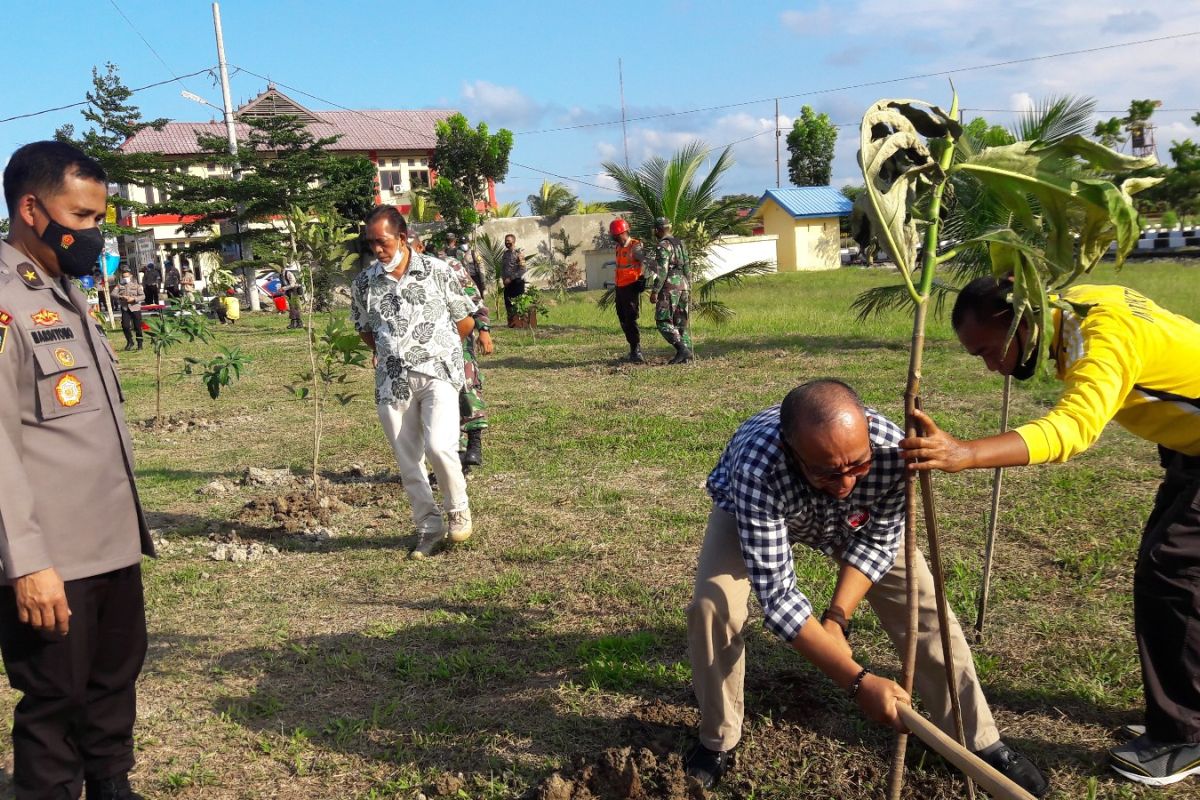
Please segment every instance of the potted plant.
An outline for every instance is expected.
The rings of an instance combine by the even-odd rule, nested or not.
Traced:
[[[517,313],[514,328],[527,328],[533,331],[537,328],[537,313],[548,314],[549,310],[542,297],[540,290],[531,285],[527,285],[524,293],[516,298],[513,303]]]

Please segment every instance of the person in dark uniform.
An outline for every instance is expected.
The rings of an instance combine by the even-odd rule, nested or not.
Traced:
[[[142,282],[146,304],[152,305],[156,305],[160,303],[159,291],[162,281],[162,272],[155,262],[150,262],[144,269],[142,275]]]
[[[134,349],[134,338],[136,334],[137,349],[141,350],[143,346],[143,322],[141,307],[144,298],[143,289],[133,278],[130,270],[126,268],[121,271],[118,284],[113,291],[115,306],[120,312],[122,329],[126,340],[126,351]]]
[[[173,263],[168,263],[166,267],[163,285],[169,298],[178,299],[182,297],[181,284],[181,276],[179,268]]]
[[[140,562],[154,550],[135,484],[132,452],[114,354],[73,279],[90,273],[104,244],[98,224],[105,217],[107,177],[100,165],[70,144],[42,140],[17,149],[4,171],[4,192],[12,228],[0,247],[0,438],[5,456],[0,462],[0,646],[10,686],[23,693],[12,718],[14,798],[78,798],[86,787],[86,800],[138,800],[127,779],[134,762],[135,684],[145,657],[147,642]]]
[[[504,240],[505,249],[502,255],[502,275],[503,291],[508,327],[514,327],[517,315],[514,300],[525,292],[526,284],[524,279],[526,270],[522,251],[515,246],[515,238],[514,234],[507,234]]]

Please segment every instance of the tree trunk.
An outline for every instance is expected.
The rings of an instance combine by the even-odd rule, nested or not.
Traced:
[[[156,356],[155,383],[156,393],[156,402],[155,427],[161,427],[162,423],[161,398],[162,400],[161,377],[161,351],[157,351]]]

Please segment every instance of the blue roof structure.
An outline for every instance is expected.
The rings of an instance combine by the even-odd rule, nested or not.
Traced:
[[[794,218],[842,217],[851,214],[853,203],[842,194],[840,190],[827,186],[767,189],[751,216],[757,216],[768,199],[773,200]]]

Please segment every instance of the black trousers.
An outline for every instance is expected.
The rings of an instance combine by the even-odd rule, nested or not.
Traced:
[[[627,286],[615,288],[615,305],[619,323],[631,350],[640,345],[640,332],[638,326],[638,319],[640,311],[640,298],[646,284],[642,279]]]
[[[516,315],[514,300],[525,292],[526,282],[523,279],[519,280],[514,280],[504,287],[503,293],[506,312],[507,324],[511,327],[514,323]]]
[[[1200,457],[1190,457],[1159,447],[1166,473],[1144,531],[1134,577],[1134,602],[1135,630],[1141,663],[1146,704],[1147,734],[1159,742],[1200,742]]]
[[[143,286],[144,292],[144,303],[153,305],[159,303],[159,286],[157,285],[147,284]]]
[[[133,345],[135,335],[138,342],[142,342],[143,338],[143,331],[142,326],[143,322],[141,310],[133,311],[127,308],[122,308],[121,313],[121,327],[126,339],[127,344]]]
[[[178,299],[182,297],[182,289],[178,286],[166,286],[166,292],[169,298]]]
[[[66,595],[71,614],[69,632],[65,638],[54,633],[43,634],[19,622],[13,588],[0,586],[0,648],[11,687],[25,694],[15,708],[13,725],[14,785],[16,800],[43,800],[79,797],[85,779],[97,780],[125,774],[134,766],[133,730],[136,713],[135,683],[144,662],[147,640],[140,565],[136,565],[100,575],[66,582]]]

